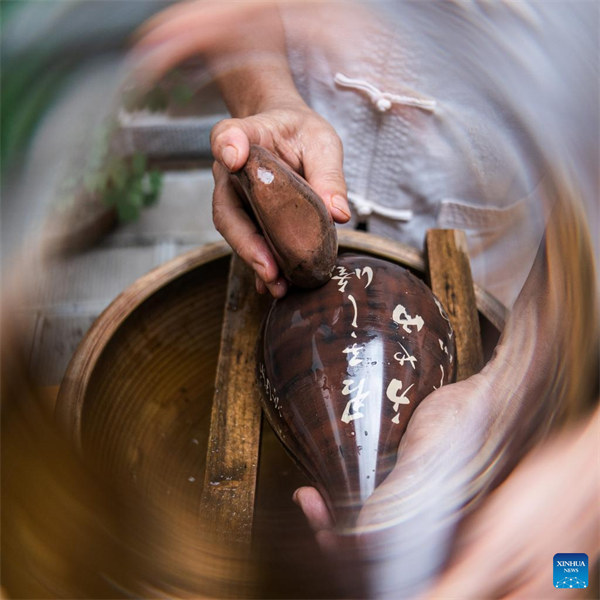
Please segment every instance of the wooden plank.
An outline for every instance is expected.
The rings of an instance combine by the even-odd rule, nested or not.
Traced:
[[[432,229],[427,232],[426,241],[426,251],[430,284],[434,293],[442,303],[449,317],[455,333],[457,360],[457,381],[465,379],[481,370],[484,365],[481,335],[479,321],[465,233],[460,230],[452,230]]]
[[[261,414],[259,399],[260,391],[256,382],[255,369],[255,352],[262,316],[270,300],[267,296],[259,296],[255,290],[253,272],[234,254],[231,264],[225,309],[211,418],[205,478],[201,501],[201,519],[219,539],[242,548],[250,546],[259,453]]]

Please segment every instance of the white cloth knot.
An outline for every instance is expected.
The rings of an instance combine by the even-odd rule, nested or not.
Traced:
[[[381,112],[385,112],[391,108],[393,104],[391,100],[387,98],[382,94],[376,101],[376,105],[377,109]]]
[[[348,192],[348,199],[353,206],[356,213],[359,217],[366,217],[375,214],[392,220],[401,221],[410,221],[413,217],[413,211],[409,209],[395,209],[380,205],[352,192]]]
[[[340,86],[350,89],[362,91],[366,93],[376,108],[381,112],[385,112],[391,109],[394,104],[415,107],[430,112],[434,112],[436,107],[436,101],[432,99],[421,97],[395,94],[383,92],[368,82],[363,80],[350,78],[338,72],[334,77],[334,82]]]

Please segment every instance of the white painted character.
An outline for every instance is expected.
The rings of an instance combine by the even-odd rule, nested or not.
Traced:
[[[407,362],[410,363],[411,367],[416,370],[415,364],[417,361],[416,357],[410,354],[406,348],[399,342],[400,347],[401,347],[403,352],[397,352],[394,354],[394,358],[402,367],[406,361]]]
[[[348,365],[352,367],[357,366],[363,362],[363,358],[359,358],[359,354],[364,350],[364,345],[360,345],[355,343],[350,346],[346,347],[343,351],[344,355],[345,354],[351,355],[349,357]]]
[[[337,281],[338,289],[339,293],[344,293],[348,282],[352,274],[343,266],[337,266],[336,269],[338,274],[333,276],[332,275],[332,279]]]
[[[361,269],[359,268],[355,269],[355,273],[358,279],[361,279],[363,275],[367,278],[367,282],[364,287],[367,288],[371,284],[373,277],[373,271],[371,267],[367,266]]]
[[[364,405],[364,401],[369,395],[369,390],[363,391],[365,382],[365,378],[361,378],[357,385],[354,385],[354,379],[347,379],[343,381],[344,387],[341,392],[343,396],[355,395],[347,401],[347,403],[341,419],[344,423],[348,423],[357,419],[364,417],[364,414],[359,411]]]
[[[396,414],[392,419],[392,423],[399,424],[400,415],[399,410],[400,404],[409,404],[410,400],[406,395],[408,391],[412,388],[414,384],[412,384],[402,391],[403,384],[401,380],[393,378],[389,383],[386,390],[386,397],[394,404],[393,408]]]
[[[425,323],[420,315],[413,317],[409,314],[406,308],[399,303],[394,309],[392,317],[393,321],[402,326],[407,333],[412,333],[412,327],[416,327],[419,332]]]

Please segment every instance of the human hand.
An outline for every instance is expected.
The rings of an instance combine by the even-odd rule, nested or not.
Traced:
[[[224,120],[215,127],[211,136],[212,151],[216,161],[213,167],[215,183],[213,202],[213,219],[217,229],[240,256],[256,272],[256,287],[259,292],[269,291],[275,298],[284,295],[287,285],[264,238],[246,212],[229,179],[229,174],[241,168],[247,160],[250,144],[257,144],[273,152],[303,176],[322,199],[335,222],[345,223],[350,217],[342,168],[343,155],[341,141],[331,126],[305,104],[295,88],[286,60],[284,35],[276,3],[252,1],[243,3],[192,2],[176,5],[158,14],[141,29],[134,49],[138,78],[146,83],[153,81],[180,62],[195,55],[202,55],[219,85],[231,114],[236,118]]]
[[[257,291],[264,292],[267,288],[275,298],[282,296],[286,290],[286,283],[262,234],[248,215],[230,180],[229,173],[239,170],[247,161],[250,144],[256,143],[276,153],[295,170],[301,173],[324,202],[334,221],[342,223],[350,218],[342,169],[342,148],[338,137],[328,124],[306,106],[297,103],[294,107],[269,109],[257,115],[241,119],[229,119],[220,123],[212,131],[212,148],[216,161],[213,168],[215,183],[213,199],[213,219],[217,229],[246,263],[252,267],[256,274]]]
[[[368,585],[374,597],[388,597],[393,591],[406,598],[426,594],[426,598],[547,598],[552,590],[552,555],[557,552],[585,552],[591,557],[599,553],[599,516],[597,504],[600,484],[597,469],[599,443],[600,410],[584,425],[560,435],[529,455],[490,496],[484,495],[505,476],[519,456],[519,448],[510,447],[509,437],[521,437],[513,408],[499,406],[488,380],[489,369],[470,379],[441,388],[425,399],[415,411],[400,445],[396,467],[367,501],[359,516],[356,531],[359,547],[368,564]],[[343,552],[345,540],[335,532],[335,524],[316,488],[305,487],[296,491],[294,498],[305,514],[322,549],[334,556]],[[452,557],[449,567],[431,591],[426,591],[446,562],[448,555]]]
[[[592,256],[575,207],[562,187],[551,180],[543,182],[543,194],[556,203],[532,269],[510,315],[492,359],[480,373],[464,381],[443,387],[424,399],[415,410],[399,447],[396,466],[365,504],[358,521],[359,542],[369,560],[374,596],[389,594],[409,596],[424,592],[447,558],[457,523],[470,512],[492,487],[499,484],[524,455],[542,440],[550,428],[580,413],[588,403],[597,381],[597,317]],[[294,495],[321,539],[331,547],[338,543],[323,502],[316,490],[300,489]],[[548,458],[541,472],[547,494],[551,490],[552,458]],[[483,523],[496,521],[496,535],[502,534],[501,522],[490,507],[481,518]],[[504,488],[518,495],[527,482],[524,474]],[[554,507],[536,524],[539,531],[561,510]],[[597,419],[587,455],[597,456]],[[473,548],[453,576],[465,576]],[[516,513],[512,531],[522,522]],[[537,504],[535,499],[526,503],[528,508]],[[567,489],[576,490],[579,484],[572,484]],[[597,483],[593,483],[596,498]]]
[[[597,409],[595,415],[587,422],[551,440],[525,458],[502,485],[494,491],[478,511],[468,517],[460,528],[452,561],[432,590],[427,594],[427,598],[550,598],[553,591],[552,557],[557,551],[587,553],[592,565],[600,550],[600,517],[598,506],[600,495],[600,475],[598,470],[600,413]],[[570,598],[569,590],[560,589],[560,594]],[[574,595],[581,597],[582,590],[570,590]]]
[[[392,593],[402,597],[409,597],[421,592],[443,565],[457,523],[463,515],[464,506],[491,485],[501,460],[494,463],[503,440],[499,430],[495,431],[494,422],[499,417],[498,406],[493,400],[486,376],[480,374],[462,382],[442,387],[429,396],[415,409],[398,450],[398,460],[392,472],[375,490],[362,509],[356,527],[359,548],[368,565],[365,575],[368,579],[367,586],[373,597],[388,597]],[[335,531],[333,522],[319,493],[313,488],[300,488],[295,495],[295,501],[300,505],[324,550],[334,555],[343,554],[346,540]]]

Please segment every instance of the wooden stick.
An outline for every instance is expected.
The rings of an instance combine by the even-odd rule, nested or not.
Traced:
[[[255,372],[255,353],[261,320],[270,298],[255,293],[253,272],[234,254],[231,262],[211,418],[204,486],[201,501],[201,519],[220,540],[232,543],[238,548],[248,548],[251,540],[260,441],[261,411]]]
[[[452,230],[432,229],[427,232],[426,241],[426,251],[431,289],[441,302],[449,316],[455,335],[457,359],[457,381],[465,379],[481,370],[484,363],[479,321],[465,234],[462,230]]]

